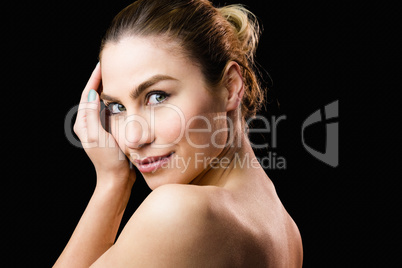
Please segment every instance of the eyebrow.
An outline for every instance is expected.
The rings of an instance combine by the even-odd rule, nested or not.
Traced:
[[[150,78],[144,82],[142,83],[130,93],[130,97],[134,99],[138,98],[145,90],[154,85],[162,81],[169,80],[178,81],[178,80],[170,76],[164,75],[155,75]],[[102,92],[101,95],[101,99],[113,102],[117,102],[119,103],[121,102],[117,99]]]

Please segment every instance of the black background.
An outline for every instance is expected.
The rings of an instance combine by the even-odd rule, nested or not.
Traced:
[[[397,172],[391,175],[390,170],[397,168],[397,158],[393,152],[398,143],[393,135],[398,121],[391,117],[397,115],[397,104],[391,104],[395,98],[392,94],[399,88],[389,81],[397,76],[390,67],[397,66],[395,36],[393,32],[396,13],[394,8],[383,3],[324,1],[317,2],[295,1],[241,1],[258,17],[264,28],[256,60],[272,76],[272,84],[266,76],[270,88],[266,116],[287,116],[278,126],[278,146],[272,151],[286,159],[286,170],[271,169],[267,170],[284,205],[299,226],[304,246],[304,267],[388,267],[397,257],[397,248],[389,246],[395,241],[398,210],[390,210],[396,191]],[[94,169],[84,151],[71,145],[65,136],[64,122],[68,111],[78,103],[81,92],[98,60],[100,41],[112,18],[132,1],[51,1],[38,3],[32,2],[16,2],[2,9],[3,77],[2,104],[3,162],[3,197],[4,245],[7,249],[6,256],[15,267],[29,260],[33,265],[42,267],[51,266],[63,249],[87,204],[95,185]],[[339,167],[333,168],[314,158],[304,149],[301,139],[301,126],[305,119],[315,111],[336,100],[339,100]],[[150,191],[139,178],[134,187],[132,197],[123,220],[124,223]],[[306,134],[309,145],[322,151],[325,143],[325,125],[312,126]],[[234,1],[214,1],[215,4],[238,3]],[[256,152],[262,157],[269,153],[265,150]],[[269,142],[271,137],[268,133],[265,139]]]

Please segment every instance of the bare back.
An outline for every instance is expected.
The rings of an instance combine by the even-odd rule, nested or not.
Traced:
[[[238,191],[234,190],[220,189],[220,194],[214,193],[212,201],[216,215],[219,215],[219,221],[223,221],[232,234],[235,239],[231,242],[242,246],[233,247],[229,259],[234,260],[230,267],[302,267],[302,247],[300,234],[296,225],[283,206],[278,197],[271,181],[267,178],[262,180],[254,180],[254,184],[249,181],[244,185]]]

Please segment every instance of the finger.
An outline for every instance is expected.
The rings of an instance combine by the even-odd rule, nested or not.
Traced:
[[[80,103],[87,102],[87,97],[90,90],[93,89],[97,91],[98,91],[99,87],[101,83],[101,75],[100,64],[99,61],[92,73],[82,93]]]
[[[94,101],[88,102],[87,103],[85,109],[87,133],[88,142],[99,142],[102,129],[101,124],[99,110],[100,105],[99,96],[96,92],[94,92],[96,96]]]
[[[88,102],[88,94],[91,89],[98,91],[99,87],[101,83],[101,75],[100,66],[99,61],[92,73],[81,95],[80,103],[78,107],[77,119],[83,119],[85,116],[86,103]]]

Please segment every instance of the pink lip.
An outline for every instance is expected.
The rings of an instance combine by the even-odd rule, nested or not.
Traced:
[[[146,173],[153,172],[159,168],[165,163],[170,160],[171,156],[174,154],[173,152],[162,156],[158,156],[148,157],[144,159],[140,160],[134,160],[133,162],[137,164],[137,166],[138,170],[142,173]]]

